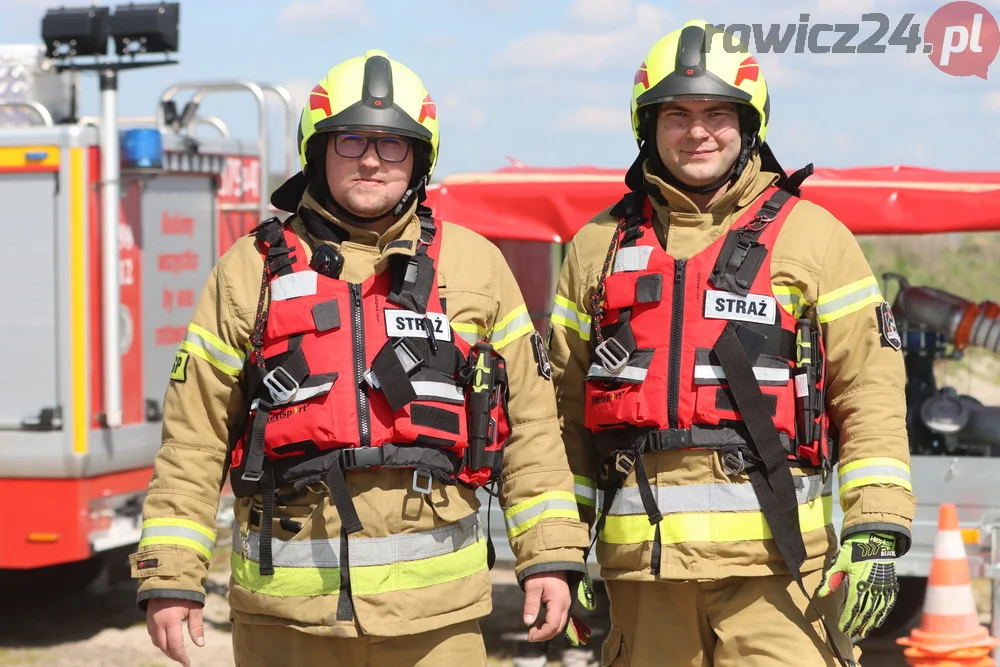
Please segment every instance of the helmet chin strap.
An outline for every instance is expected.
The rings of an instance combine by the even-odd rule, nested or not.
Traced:
[[[357,226],[365,226],[376,222],[388,216],[398,218],[409,209],[415,197],[419,197],[419,201],[424,201],[427,177],[422,177],[410,185],[397,204],[387,212],[376,216],[366,217],[359,216],[348,210],[330,194],[328,188],[323,188],[326,190],[321,198],[317,197],[320,201],[324,201],[332,214],[344,221]]]
[[[408,210],[414,198],[418,198],[418,202],[423,202],[426,198],[426,194],[425,189],[428,178],[425,176],[419,179],[409,187],[392,211],[393,216],[398,217]]]

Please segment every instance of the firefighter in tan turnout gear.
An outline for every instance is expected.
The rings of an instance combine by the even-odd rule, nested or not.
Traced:
[[[641,153],[625,179],[631,193],[586,225],[570,244],[555,298],[549,346],[562,428],[582,513],[597,532],[597,553],[611,602],[611,631],[603,646],[603,665],[745,667],[854,664],[860,654],[851,644],[884,621],[897,595],[894,560],[908,550],[914,509],[904,417],[904,368],[892,314],[852,233],[822,208],[797,198],[799,184],[812,168],[787,176],[764,143],[771,112],[762,68],[739,41],[697,20],[657,41],[635,75],[631,117]],[[832,527],[832,475],[839,474],[839,502],[845,515],[839,537]]]
[[[341,665],[486,665],[486,654],[476,619],[491,612],[488,539],[480,523],[475,489],[484,486],[498,495],[525,596],[524,617],[531,641],[547,641],[566,626],[570,597],[567,579],[582,573],[587,531],[578,514],[541,338],[535,331],[513,276],[495,245],[463,228],[436,220],[420,202],[438,153],[437,108],[415,73],[378,50],[336,65],[314,89],[302,114],[298,143],[303,170],[273,194],[272,203],[295,214],[285,222],[267,220],[220,258],[208,281],[175,362],[165,400],[163,438],[144,511],[141,543],[130,561],[153,643],[179,663],[189,665],[182,630],[184,620],[194,644],[203,645],[201,610],[207,569],[213,552],[220,487],[228,474],[236,497],[230,599],[235,657],[238,667]]]

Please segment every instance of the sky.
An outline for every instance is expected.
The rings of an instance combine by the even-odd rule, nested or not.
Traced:
[[[461,172],[494,170],[516,161],[529,166],[628,167],[637,151],[628,114],[634,72],[656,40],[691,19],[702,18],[714,24],[790,24],[809,11],[811,23],[858,23],[866,12],[883,12],[893,25],[908,12],[921,27],[942,2],[882,0],[773,0],[765,4],[722,0],[681,1],[573,0],[181,0],[179,64],[121,74],[120,114],[152,114],[163,91],[177,82],[242,79],[285,86],[299,106],[330,67],[367,49],[380,48],[418,73],[438,105],[442,142],[435,179]],[[812,161],[818,167],[906,165],[951,170],[1000,170],[1000,66],[995,61],[986,78],[952,76],[935,68],[925,55],[890,45],[883,54],[757,53],[770,92],[772,116],[767,139],[783,166],[790,170]],[[0,44],[38,42],[46,4],[37,0],[0,0]],[[237,136],[254,139],[257,120],[253,99],[247,92],[210,95],[201,112],[221,116]],[[82,79],[81,114],[98,114],[98,83],[94,74]],[[280,111],[275,107],[268,123],[276,141],[285,139]],[[980,0],[979,4],[1000,18],[1000,1]],[[855,44],[873,31],[874,23],[863,23]],[[60,0],[52,5],[81,6],[91,2]]]

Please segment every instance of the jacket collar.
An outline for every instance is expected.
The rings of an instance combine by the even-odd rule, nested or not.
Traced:
[[[648,186],[657,196],[649,197],[659,220],[666,224],[669,218],[673,223],[685,224],[685,221],[702,222],[710,217],[717,224],[729,217],[732,213],[745,207],[754,201],[770,186],[777,181],[778,175],[770,172],[761,171],[760,157],[755,155],[734,184],[720,197],[710,205],[707,211],[702,212],[684,192],[668,184],[664,180],[649,172],[648,159],[643,166],[643,174]]]
[[[387,260],[394,255],[403,255],[412,256],[416,250],[420,236],[420,225],[416,210],[417,206],[416,202],[385,233],[380,235],[375,231],[340,220],[313,198],[307,190],[299,203],[297,218],[293,224],[298,225],[298,231],[305,234],[313,245],[326,244],[339,248],[343,251],[377,254],[376,271],[381,272],[387,264]]]

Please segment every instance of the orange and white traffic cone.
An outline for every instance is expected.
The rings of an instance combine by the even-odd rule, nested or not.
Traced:
[[[896,642],[907,647],[904,652],[908,664],[914,667],[990,667],[995,664],[989,653],[999,644],[979,622],[971,585],[971,580],[964,544],[959,526],[956,505],[944,503],[940,508],[938,529],[920,626],[912,631],[909,637],[899,638]]]

